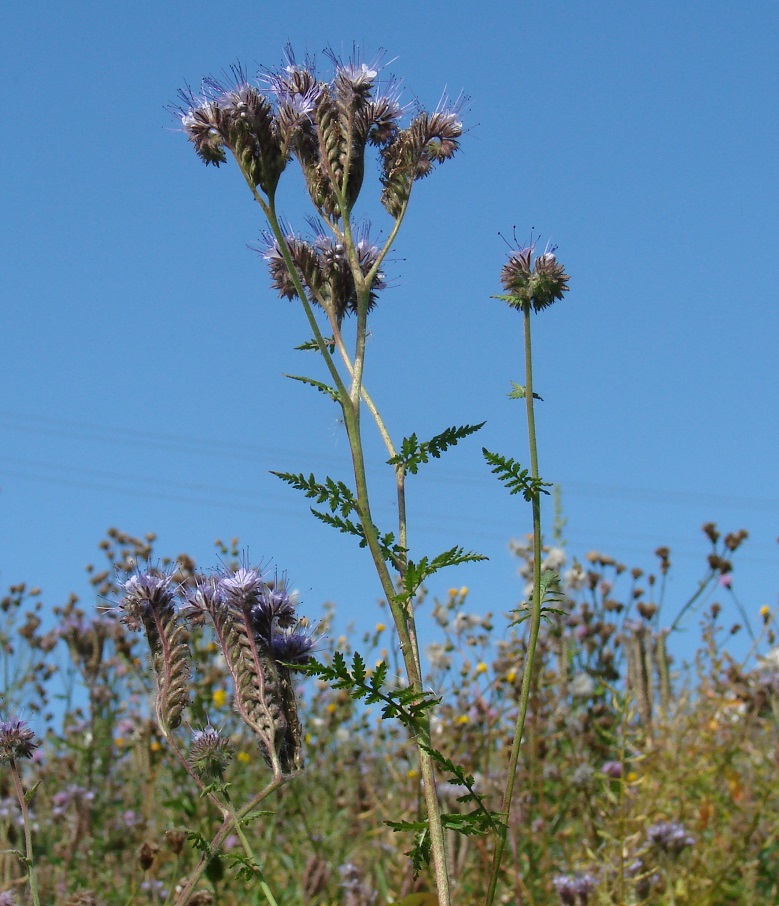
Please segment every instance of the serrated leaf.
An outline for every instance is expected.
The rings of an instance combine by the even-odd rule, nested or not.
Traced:
[[[415,433],[402,440],[400,453],[388,460],[388,464],[395,465],[402,465],[409,474],[416,474],[420,464],[426,463],[432,458],[439,458],[444,451],[466,437],[481,429],[485,422],[475,425],[454,426],[435,436],[428,441],[420,443]]]
[[[498,479],[505,484],[511,495],[521,492],[526,501],[531,502],[542,493],[549,494],[546,488],[551,486],[551,483],[544,482],[539,478],[534,478],[528,469],[524,469],[512,459],[490,452],[486,448],[482,448],[483,455],[488,464],[492,466],[491,472],[497,475]]]
[[[331,398],[334,402],[340,402],[340,397],[338,391],[334,388],[320,381],[303,376],[284,374],[283,376],[313,387]]]
[[[524,399],[526,396],[526,387],[511,381],[512,389],[507,395],[509,399]],[[534,392],[533,394],[533,398],[543,402],[543,398]]]
[[[409,560],[406,566],[404,577],[404,586],[405,594],[396,596],[396,600],[406,600],[411,597],[425,580],[435,573],[446,567],[458,565],[468,562],[477,562],[489,559],[474,552],[466,552],[461,546],[456,546],[430,559],[424,556],[417,562]]]
[[[300,351],[313,351],[318,352],[320,351],[319,346],[315,338],[313,338],[293,348]],[[330,353],[333,353],[335,349],[335,341],[331,336],[323,338],[326,347]]]

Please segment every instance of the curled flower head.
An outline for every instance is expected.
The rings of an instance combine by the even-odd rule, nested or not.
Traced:
[[[217,780],[221,779],[233,756],[232,746],[229,740],[225,738],[212,725],[206,725],[203,729],[196,731],[193,735],[189,756],[189,761],[193,769],[202,780]]]
[[[219,579],[219,588],[227,602],[237,607],[245,613],[249,613],[260,601],[266,586],[260,569],[252,567],[241,567],[233,571],[228,571]]]
[[[383,186],[381,201],[388,213],[396,218],[402,214],[409,198],[413,182],[428,175],[436,164],[451,158],[459,148],[459,139],[464,131],[459,112],[466,100],[462,96],[452,103],[444,96],[432,115],[421,109],[406,129],[400,130],[381,152],[383,173],[381,179]]]
[[[557,261],[554,247],[549,248],[533,260],[535,245],[531,244],[512,251],[501,272],[501,281],[508,295],[499,297],[507,301],[513,307],[520,309],[531,306],[537,313],[563,297],[568,290],[569,275],[565,273],[564,266]]]
[[[214,576],[197,576],[194,587],[187,592],[186,597],[187,607],[185,613],[186,618],[194,625],[203,625],[205,614],[212,613],[221,602],[223,597],[218,578]]]
[[[28,759],[32,757],[34,751],[40,744],[37,740],[34,733],[25,722],[19,719],[8,718],[10,719],[0,719],[0,763],[9,763],[18,759]]]
[[[265,584],[262,593],[250,612],[250,620],[255,633],[269,647],[272,643],[272,638],[278,627],[284,629],[292,626],[295,621],[296,595],[289,591],[286,576],[280,579],[277,575],[273,581]]]
[[[312,219],[310,223],[315,234],[312,242],[294,234],[291,230],[286,232],[284,242],[302,287],[311,303],[332,312],[339,324],[347,314],[358,313],[359,301],[355,278],[344,244],[332,234],[326,233],[319,222]],[[285,262],[283,251],[275,237],[265,231],[262,235],[265,245],[259,249],[268,266],[273,286],[281,297],[291,299],[299,297],[298,289]],[[372,272],[382,251],[370,240],[370,223],[363,221],[354,230],[354,250],[360,272],[364,278]],[[368,300],[368,312],[376,306],[378,292],[387,287],[385,272],[379,268],[372,275]]]
[[[179,96],[184,105],[176,108],[184,130],[202,161],[218,166],[226,160],[225,148],[230,150],[247,178],[269,196],[273,194],[286,164],[287,152],[284,148],[277,117],[271,102],[258,87],[250,83],[242,66],[233,65],[223,81],[210,76],[202,81],[202,95],[198,98],[190,88],[180,91]]]
[[[122,620],[131,631],[138,631],[143,623],[154,613],[160,613],[166,611],[173,606],[175,595],[171,577],[154,569],[131,576],[123,585],[125,595],[119,606],[119,610],[123,613]]]

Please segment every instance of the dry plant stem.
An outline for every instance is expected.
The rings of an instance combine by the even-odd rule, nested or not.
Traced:
[[[238,823],[269,795],[284,784],[288,780],[297,775],[292,774],[275,778],[259,793],[239,810],[231,813],[222,806],[219,806],[223,816],[223,823],[210,844],[209,852],[203,854],[184,887],[175,901],[173,906],[186,906],[204,872],[213,856],[218,850],[233,828]]]
[[[347,391],[328,349],[301,281],[293,262],[275,210],[275,199],[271,196],[266,202],[247,177],[247,183],[266,217],[301,302],[319,350],[338,391],[352,457],[359,517],[380,582],[394,619],[409,684],[418,691],[422,690],[421,666],[412,607],[396,599],[397,592],[383,555],[370,510],[360,427],[360,408],[370,282],[360,274],[362,287],[359,293],[357,335],[351,390]],[[430,745],[429,719],[425,718],[416,739],[426,808],[428,815],[431,847],[439,906],[451,906],[444,834],[436,788],[433,759],[427,750]],[[398,480],[400,525],[399,538],[406,540],[404,479]],[[384,255],[395,236],[402,218],[401,213],[385,246]],[[386,442],[389,436],[378,417],[377,423]],[[346,245],[352,258],[354,254],[349,232]],[[393,564],[402,572],[405,562]],[[370,406],[375,418],[379,414]]]
[[[40,906],[40,901],[34,869],[32,841],[29,816],[24,793],[15,760],[10,758],[10,767],[15,790],[19,802],[23,820],[25,843],[25,862],[28,872],[28,882],[34,906]]]
[[[533,534],[533,586],[528,646],[521,687],[519,709],[509,762],[507,783],[501,807],[501,824],[494,854],[486,902],[486,906],[490,906],[494,903],[500,867],[506,844],[506,838],[519,756],[530,694],[534,662],[541,619],[541,571],[542,549],[540,503],[540,492],[535,492],[532,502]],[[539,477],[532,377],[531,316],[530,303],[523,305],[525,365],[525,395],[532,478],[536,481]]]

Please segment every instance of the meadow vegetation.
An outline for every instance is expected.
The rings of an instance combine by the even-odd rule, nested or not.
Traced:
[[[522,757],[497,902],[516,904],[744,904],[779,900],[777,664],[770,655],[747,666],[728,655],[727,640],[747,628],[722,625],[716,600],[687,616],[700,624],[700,647],[686,674],[668,656],[661,598],[671,552],[658,549],[655,571],[645,574],[595,552],[569,561],[559,540],[545,551],[546,566],[560,572],[563,590],[559,610],[542,625]],[[120,621],[120,613],[71,600],[56,610],[57,624],[45,628],[38,590],[16,586],[1,600],[5,716],[21,714],[41,745],[17,763],[25,789],[40,902],[76,906],[174,902],[200,858],[197,841],[213,839],[223,817],[173,757],[153,713],[156,687],[146,644]],[[246,827],[277,906],[380,906],[432,889],[427,868],[416,875],[406,854],[413,842],[410,832],[394,831],[383,822],[416,819],[423,810],[415,748],[402,726],[325,682],[300,675],[297,684],[305,766]],[[507,613],[487,614],[465,587],[420,602],[441,632],[426,648],[426,687],[442,699],[433,719],[434,745],[464,768],[487,806],[497,809],[503,789],[526,649],[525,623],[507,629]],[[243,802],[267,785],[271,772],[252,732],[234,711],[228,669],[207,629],[191,628],[191,707],[181,734],[189,739],[205,726],[217,727],[234,754],[224,773],[233,801]],[[101,545],[107,561],[90,571],[98,605],[121,600],[124,590],[118,578],[149,560],[187,587],[199,573],[189,556],[156,562],[151,537],[141,540],[113,530]],[[0,778],[0,904],[28,904],[27,868],[14,851],[24,851],[23,817],[8,770]],[[234,831],[213,854],[189,903],[265,903],[265,897],[245,875]],[[454,899],[465,906],[483,903],[494,843],[492,836],[449,832]],[[393,658],[396,644],[386,620],[364,633],[338,632],[332,608],[317,629],[316,656],[323,662],[359,651],[368,668]],[[724,535],[707,524],[701,586],[707,595],[726,588],[744,532]],[[773,614],[765,608],[754,616],[755,654],[774,645]],[[438,792],[448,812],[474,808],[457,802],[465,790],[443,774]],[[242,558],[236,542],[217,551],[227,568],[239,568]],[[520,570],[529,574],[529,545],[514,544]]]

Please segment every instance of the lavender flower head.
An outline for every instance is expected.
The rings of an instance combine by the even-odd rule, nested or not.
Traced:
[[[661,851],[673,855],[679,855],[685,848],[695,845],[695,838],[687,832],[686,828],[681,823],[675,822],[661,821],[649,827],[646,832],[648,840]]]
[[[40,745],[36,738],[34,733],[25,722],[19,719],[11,718],[7,719],[0,719],[0,764],[11,763],[18,759],[31,758],[35,749]]]
[[[138,631],[153,613],[165,612],[172,607],[175,599],[175,589],[171,587],[172,581],[170,576],[151,570],[131,576],[123,585],[125,595],[118,608],[123,612],[122,621],[132,631]]]
[[[308,660],[315,643],[314,638],[302,628],[291,627],[274,631],[271,637],[270,650],[275,660],[281,663],[296,666],[303,666]]]

